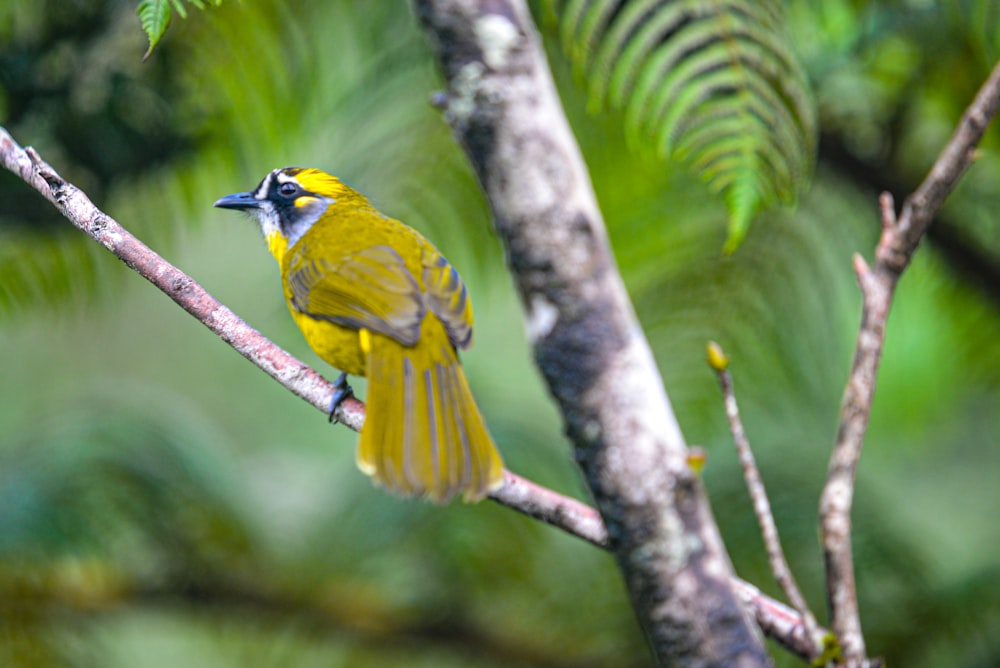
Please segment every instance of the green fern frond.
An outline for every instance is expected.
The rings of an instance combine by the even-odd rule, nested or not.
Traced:
[[[136,10],[143,30],[149,38],[149,46],[142,60],[148,59],[157,45],[158,45],[170,24],[172,11],[176,11],[182,19],[187,19],[187,10],[184,4],[184,0],[140,0]],[[199,10],[204,10],[206,6],[206,0],[186,0]],[[222,0],[209,0],[215,7],[220,4]]]
[[[169,0],[141,0],[137,8],[137,13],[143,30],[149,38],[149,46],[143,57],[146,61],[163,36],[170,22],[171,12]]]
[[[811,173],[817,136],[813,101],[804,74],[786,44],[781,3],[776,0],[549,0],[549,10],[560,18],[560,37],[577,75],[586,79],[590,111],[608,108],[623,111],[627,138],[631,146],[653,145],[659,156],[685,161],[727,202],[730,216],[728,249],[737,246],[754,216],[764,207],[793,202]]]

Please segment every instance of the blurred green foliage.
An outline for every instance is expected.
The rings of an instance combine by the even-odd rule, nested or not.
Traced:
[[[493,504],[442,508],[394,499],[374,489],[353,465],[354,436],[287,394],[68,224],[6,171],[0,186],[0,665],[425,666],[645,666],[650,661],[610,556]],[[284,311],[275,268],[253,227],[210,209],[217,196],[248,188],[277,165],[316,165],[340,175],[381,207],[429,234],[462,272],[477,306],[476,346],[464,359],[481,405],[511,469],[569,494],[585,496],[559,421],[531,364],[518,308],[478,185],[427,96],[440,85],[423,38],[404,3],[325,2],[228,4],[175,23],[152,59],[141,64],[145,43],[131,2],[14,2],[0,4],[0,122],[82,187],[105,209],[273,339],[323,370]],[[729,352],[743,412],[792,564],[817,612],[824,608],[815,511],[860,312],[850,255],[870,255],[877,235],[876,192],[891,187],[899,201],[918,183],[1000,51],[1000,13],[992,2],[831,2],[786,4],[792,45],[812,80],[822,138],[815,181],[796,209],[772,212],[759,219],[736,254],[720,256],[727,216],[724,204],[685,170],[627,152],[620,115],[592,116],[553,35],[546,35],[556,79],[588,163],[622,270],[687,437],[710,453],[703,478],[739,574],[775,593],[703,348],[713,338]],[[1000,232],[997,227],[998,131],[986,136],[980,158],[936,223],[951,236],[930,238],[902,282],[893,313],[855,509],[859,588],[870,650],[899,666],[989,666],[1000,662],[1000,580],[997,563],[1000,450]],[[778,665],[799,665],[777,650]]]

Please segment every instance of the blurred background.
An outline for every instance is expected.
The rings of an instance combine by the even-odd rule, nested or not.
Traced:
[[[352,464],[356,436],[287,393],[71,225],[14,176],[0,172],[0,666],[650,666],[650,659],[609,555],[491,503],[443,507],[397,500],[373,488]],[[530,360],[519,310],[479,186],[428,96],[442,84],[408,3],[331,1],[230,3],[174,21],[161,47],[143,64],[146,42],[131,2],[8,0],[0,5],[0,121],[22,145],[30,145],[109,213],[268,336],[326,374],[333,374],[307,348],[283,305],[276,268],[251,221],[210,207],[221,195],[252,188],[272,167],[313,165],[342,176],[382,209],[425,232],[461,271],[475,300],[477,345],[463,358],[476,396],[511,469],[564,493],[587,499],[556,413]],[[789,39],[814,89],[820,132],[816,173],[796,206],[762,214],[735,255],[722,255],[727,210],[687,169],[627,149],[620,113],[593,114],[549,23],[538,13],[565,106],[584,151],[623,274],[688,440],[709,452],[703,478],[739,575],[776,595],[728,433],[714,376],[703,361],[705,342],[715,338],[730,352],[741,406],[790,560],[822,621],[824,608],[816,509],[860,313],[850,256],[870,256],[878,234],[877,193],[888,188],[899,201],[916,187],[1000,53],[1000,5],[994,2],[788,0]],[[899,285],[853,514],[861,608],[870,654],[907,666],[990,666],[1000,664],[1000,482],[1000,136],[995,128]],[[802,665],[776,649],[778,665]]]

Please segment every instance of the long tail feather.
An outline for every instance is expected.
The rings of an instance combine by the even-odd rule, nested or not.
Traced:
[[[502,462],[474,400],[456,353],[450,343],[443,325],[431,316],[423,324],[418,345],[407,347],[388,337],[372,333],[367,365],[368,386],[366,418],[357,455],[359,468],[387,488],[402,495],[420,495],[443,504],[459,493],[467,501],[479,500],[502,482]]]

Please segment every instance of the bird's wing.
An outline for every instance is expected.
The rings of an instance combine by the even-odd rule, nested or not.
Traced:
[[[375,246],[334,258],[311,259],[293,250],[287,266],[288,285],[291,292],[290,300],[293,308],[312,317],[357,329],[366,329],[386,335],[406,345],[414,345],[418,340],[425,309],[419,285],[399,254],[389,246]]]
[[[471,345],[473,332],[473,315],[471,302],[468,298],[465,284],[455,269],[436,249],[430,248],[423,253],[423,279],[428,307],[443,323],[451,342],[456,348],[465,349]]]

